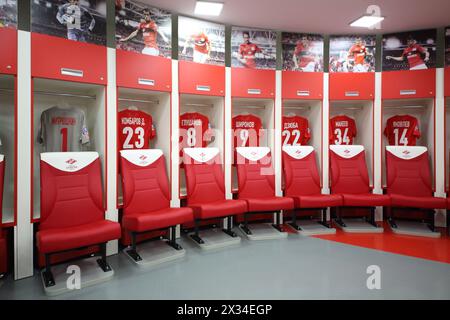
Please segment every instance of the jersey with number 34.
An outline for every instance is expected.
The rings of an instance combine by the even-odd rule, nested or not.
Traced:
[[[354,137],[356,137],[357,133],[356,124],[354,119],[349,117],[345,115],[339,115],[330,119],[329,136],[329,143],[332,145],[352,145]]]
[[[118,113],[118,124],[119,150],[130,149],[149,149],[149,141],[156,136],[156,131],[152,122],[152,116],[142,111],[126,109]]]

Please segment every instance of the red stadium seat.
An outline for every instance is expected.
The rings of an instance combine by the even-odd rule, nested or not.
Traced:
[[[316,162],[316,155],[313,146],[283,146],[283,171],[285,184],[284,195],[294,199],[295,203],[295,208],[299,210],[321,210],[323,219],[321,223],[327,227],[331,226],[326,220],[326,211],[328,207],[337,207],[343,204],[342,196],[338,194],[321,194],[321,190],[320,177]],[[294,212],[291,224],[295,229],[299,230],[299,226],[296,223],[296,213]]]
[[[389,222],[395,227],[394,217],[393,213],[395,208],[411,208],[424,210],[430,212],[430,228],[434,231],[434,209],[444,209],[448,206],[445,198],[439,198],[433,196],[432,182],[427,148],[419,146],[386,146],[386,164],[387,186],[387,192],[391,198],[391,213],[389,217]]]
[[[6,273],[7,269],[7,251],[6,240],[4,236],[4,233],[0,227],[0,275]],[[2,216],[3,198],[4,178],[5,166],[4,155],[0,155],[0,221],[2,221]]]
[[[106,245],[108,241],[120,238],[120,224],[105,219],[105,211],[103,201],[103,192],[101,178],[101,168],[98,152],[55,152],[41,154],[40,170],[41,196],[41,215],[39,229],[36,235],[36,241],[39,252],[45,255],[46,269],[43,275],[46,287],[56,285],[51,271],[50,256],[54,254],[82,248],[94,245],[100,245],[102,257],[96,261],[105,273],[111,269],[106,260]]]
[[[207,220],[228,217],[227,229],[223,231],[233,237],[238,237],[231,229],[231,217],[238,214],[241,214],[247,211],[247,205],[245,201],[239,200],[232,200],[225,199],[225,195],[224,176],[219,155],[219,149],[215,148],[184,148],[184,158],[187,192],[187,204],[194,212],[195,234],[191,236],[197,243],[202,244],[204,243],[199,234],[199,224],[201,220]]]
[[[375,207],[380,206],[390,206],[390,197],[386,195],[373,194],[371,189],[365,157],[364,146],[358,145],[330,145],[330,152],[331,176],[331,192],[334,194],[340,194],[343,199],[343,207],[364,208],[370,208],[371,214],[370,218],[368,222],[377,227],[375,220]],[[342,226],[346,226],[341,219],[340,210],[338,210],[338,216],[336,221]]]
[[[240,227],[248,234],[252,234],[248,226],[247,215],[253,213],[270,213],[279,212],[282,210],[290,210],[294,208],[294,202],[292,198],[288,197],[275,196],[275,186],[274,171],[272,165],[270,148],[266,147],[236,147],[237,157],[238,195],[238,199],[247,201],[248,212],[244,214],[244,224]],[[281,231],[279,216],[277,215],[277,219],[275,222],[274,227]]]
[[[170,208],[170,191],[168,179],[165,166],[165,159],[162,151],[158,149],[148,150],[138,150],[122,150],[120,162],[121,166],[123,193],[123,212],[122,225],[125,230],[130,233],[131,238],[132,248],[126,252],[136,261],[142,260],[136,249],[136,235],[143,233],[170,228],[171,235],[168,244],[177,250],[182,250],[181,246],[176,243],[176,235],[175,237],[176,226],[193,220],[192,208]]]

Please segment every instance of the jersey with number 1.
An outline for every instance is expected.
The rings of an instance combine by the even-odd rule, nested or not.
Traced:
[[[156,131],[153,124],[151,115],[139,110],[124,109],[118,113],[118,126],[119,150],[130,149],[148,149],[150,144],[149,141],[156,136]]]
[[[183,148],[201,147],[207,147],[207,141],[211,140],[212,131],[210,126],[208,117],[200,113],[196,112],[191,112],[189,113],[185,113],[180,116],[180,121],[179,125],[180,129],[180,156],[184,155],[183,154]]]
[[[416,139],[420,138],[420,132],[418,124],[418,120],[414,117],[409,115],[397,115],[388,119],[385,127],[384,134],[388,138],[389,145],[416,146]]]
[[[330,118],[329,135],[329,141],[330,145],[353,145],[353,140],[357,133],[356,124],[354,119],[344,115],[334,116],[331,120]]]
[[[307,119],[300,116],[282,116],[282,137],[283,145],[294,145],[292,146],[301,145],[306,145],[310,138],[311,137],[310,132],[309,123]]]

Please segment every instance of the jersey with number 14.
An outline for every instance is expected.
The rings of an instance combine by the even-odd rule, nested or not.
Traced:
[[[397,115],[388,119],[385,127],[384,134],[387,138],[389,142],[389,145],[416,146],[416,139],[420,138],[420,132],[418,124],[418,120],[414,117],[409,115]]]
[[[153,125],[151,116],[143,111],[126,109],[118,112],[118,126],[119,150],[130,149],[149,149],[149,141],[156,136],[156,131]]]
[[[352,145],[354,137],[356,137],[357,132],[355,120],[345,115],[334,116],[331,120],[330,118],[329,135],[329,143],[332,145]]]

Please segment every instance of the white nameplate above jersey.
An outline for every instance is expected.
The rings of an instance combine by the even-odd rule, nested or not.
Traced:
[[[257,161],[263,158],[269,154],[270,152],[270,148],[266,147],[237,147],[236,150],[238,154],[239,154],[246,159],[250,160],[251,161]]]
[[[120,153],[122,157],[133,164],[138,166],[145,167],[150,165],[160,158],[163,154],[162,150],[158,149],[135,149],[131,150],[121,150]]]
[[[314,151],[314,147],[310,146],[297,146],[283,145],[282,150],[290,156],[296,159],[303,159]]]
[[[210,147],[212,148],[185,148],[183,149],[184,153],[193,159],[198,162],[204,163],[209,161],[215,157],[219,154],[219,149],[214,147]]]
[[[427,148],[422,146],[386,146],[386,150],[395,156],[402,159],[408,160],[413,159],[427,152]]]
[[[330,145],[330,150],[331,150],[336,154],[344,158],[352,158],[364,151],[364,146],[360,145]]]
[[[86,167],[95,161],[99,156],[97,152],[48,152],[46,153],[41,153],[41,160],[45,162],[51,166],[59,170],[66,172],[75,172],[80,170]]]

